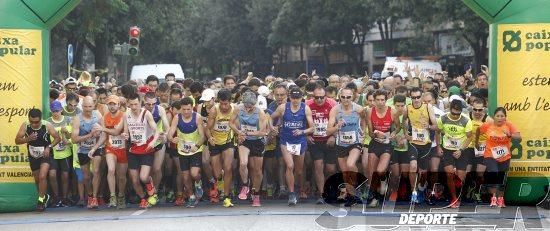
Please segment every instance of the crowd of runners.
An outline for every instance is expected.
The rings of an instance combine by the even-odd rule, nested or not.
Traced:
[[[30,109],[27,122],[21,125],[15,141],[28,146],[29,162],[38,190],[37,210],[42,211],[47,207],[87,206],[90,210],[102,206],[125,208],[128,203],[135,203],[143,210],[160,202],[195,208],[201,200],[231,208],[237,200],[250,201],[252,206],[261,206],[260,199],[286,199],[290,207],[311,198],[317,203],[345,202],[347,206],[362,202],[374,208],[383,200],[401,200],[432,205],[444,199],[450,208],[456,208],[466,199],[482,201],[481,185],[489,185],[487,193],[491,206],[505,207],[503,192],[506,173],[510,165],[512,139],[521,140],[519,132],[511,122],[506,120],[506,111],[502,106],[489,113],[487,107],[489,74],[485,66],[480,74],[472,75],[469,71],[458,77],[447,76],[446,72],[429,74],[407,67],[407,76],[373,74],[369,76],[331,75],[327,77],[303,74],[296,78],[284,78],[273,76],[258,78],[251,73],[241,79],[230,75],[208,82],[199,82],[192,79],[177,80],[171,72],[162,77],[147,76],[143,82],[131,80],[119,86],[116,81],[100,82],[84,71],[78,79],[70,77],[60,82],[51,81],[49,112]],[[341,185],[324,185],[339,176]]]

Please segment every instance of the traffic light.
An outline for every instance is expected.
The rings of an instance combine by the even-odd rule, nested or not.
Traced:
[[[139,52],[139,46],[140,40],[139,42],[140,34],[140,29],[136,26],[132,26],[134,27],[130,27],[129,32],[129,46],[128,53],[133,56],[137,55]]]

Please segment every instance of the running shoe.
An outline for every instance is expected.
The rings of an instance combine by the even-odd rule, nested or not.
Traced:
[[[494,197],[491,197],[490,207],[494,207],[498,206],[498,202],[497,197],[493,196]]]
[[[374,198],[373,198],[369,204],[367,206],[371,208],[377,207],[379,203],[378,199]]]
[[[297,204],[297,200],[296,193],[294,192],[289,192],[288,195],[288,205],[291,206],[295,206]]]
[[[260,207],[261,205],[260,200],[260,196],[258,195],[252,195],[252,207]]]
[[[186,206],[186,207],[190,208],[194,208],[198,203],[198,201],[195,195],[191,195],[191,197],[190,197]]]
[[[219,194],[218,196],[219,192],[218,189],[216,185],[212,186],[209,192],[210,202],[213,203],[218,203],[219,201],[219,196],[218,198]]]
[[[99,207],[98,200],[96,197],[93,197],[91,201],[92,205],[91,203],[91,209],[97,209]]]
[[[242,186],[242,187],[238,196],[239,199],[242,200],[246,200],[247,198],[247,196],[249,192],[249,187],[247,186]]]
[[[460,207],[460,201],[459,199],[455,199],[454,202],[455,203],[452,203],[449,207],[453,209],[456,209]]]
[[[174,206],[183,206],[184,204],[184,199],[183,195],[177,195],[175,200],[174,202]]]
[[[116,207],[117,205],[117,199],[115,195],[111,195],[109,201],[108,207]]]
[[[166,193],[165,200],[166,203],[173,203],[175,199],[175,195],[173,191],[170,191]]]
[[[88,209],[92,209],[93,207],[93,198],[92,196],[88,196],[87,207]]]
[[[418,193],[417,191],[413,191],[411,195],[411,203],[413,203],[418,204],[419,202],[418,197]]]
[[[473,196],[473,200],[474,198],[475,202],[479,203],[482,202],[480,193],[474,193]]]
[[[268,185],[267,188],[267,197],[272,198],[274,193],[274,189],[272,185]]]
[[[140,202],[139,207],[141,209],[147,209],[149,206],[149,204],[146,199],[142,198]]]
[[[200,182],[195,182],[195,194],[196,198],[201,199],[204,193],[204,192],[202,188],[202,181],[198,181]]]
[[[497,200],[497,206],[500,208],[504,208],[506,207],[505,202],[503,197],[498,197]]]
[[[126,207],[126,200],[125,196],[119,196],[117,200],[117,206],[116,204],[117,209],[125,209]]]
[[[83,208],[85,205],[85,201],[82,199],[81,199],[77,202],[76,206],[80,208]]]
[[[417,200],[419,204],[424,203],[425,201],[425,191],[423,190],[417,190]]]
[[[436,196],[434,191],[431,191],[429,195],[426,199],[427,204],[430,205],[435,205],[436,203]]]
[[[233,207],[234,205],[229,197],[228,197],[226,198],[225,198],[223,202],[223,206],[227,208],[229,207]]]
[[[324,199],[325,198],[319,197],[318,197],[316,201],[316,204],[321,205],[321,204],[325,204],[326,203]]]

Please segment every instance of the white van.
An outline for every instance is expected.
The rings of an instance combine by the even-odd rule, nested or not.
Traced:
[[[137,79],[145,80],[149,75],[153,75],[158,76],[159,80],[164,81],[165,75],[169,73],[173,73],[177,80],[181,80],[185,79],[184,73],[180,64],[149,64],[147,65],[136,65],[132,67],[130,78],[132,80],[139,80]]]
[[[408,76],[405,72],[405,64],[407,63],[411,70],[418,66],[421,72],[423,72],[428,75],[431,73],[438,73],[442,72],[442,68],[440,63],[435,61],[429,60],[419,60],[403,58],[393,57],[386,57],[386,61],[383,70],[381,74],[383,77],[388,76],[391,74],[398,74],[405,78]],[[414,75],[414,71],[411,71],[413,75]]]

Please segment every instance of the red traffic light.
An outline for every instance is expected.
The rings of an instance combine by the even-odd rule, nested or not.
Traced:
[[[134,26],[130,28],[129,31],[129,36],[134,37],[139,37],[140,33],[140,29],[136,26]]]

